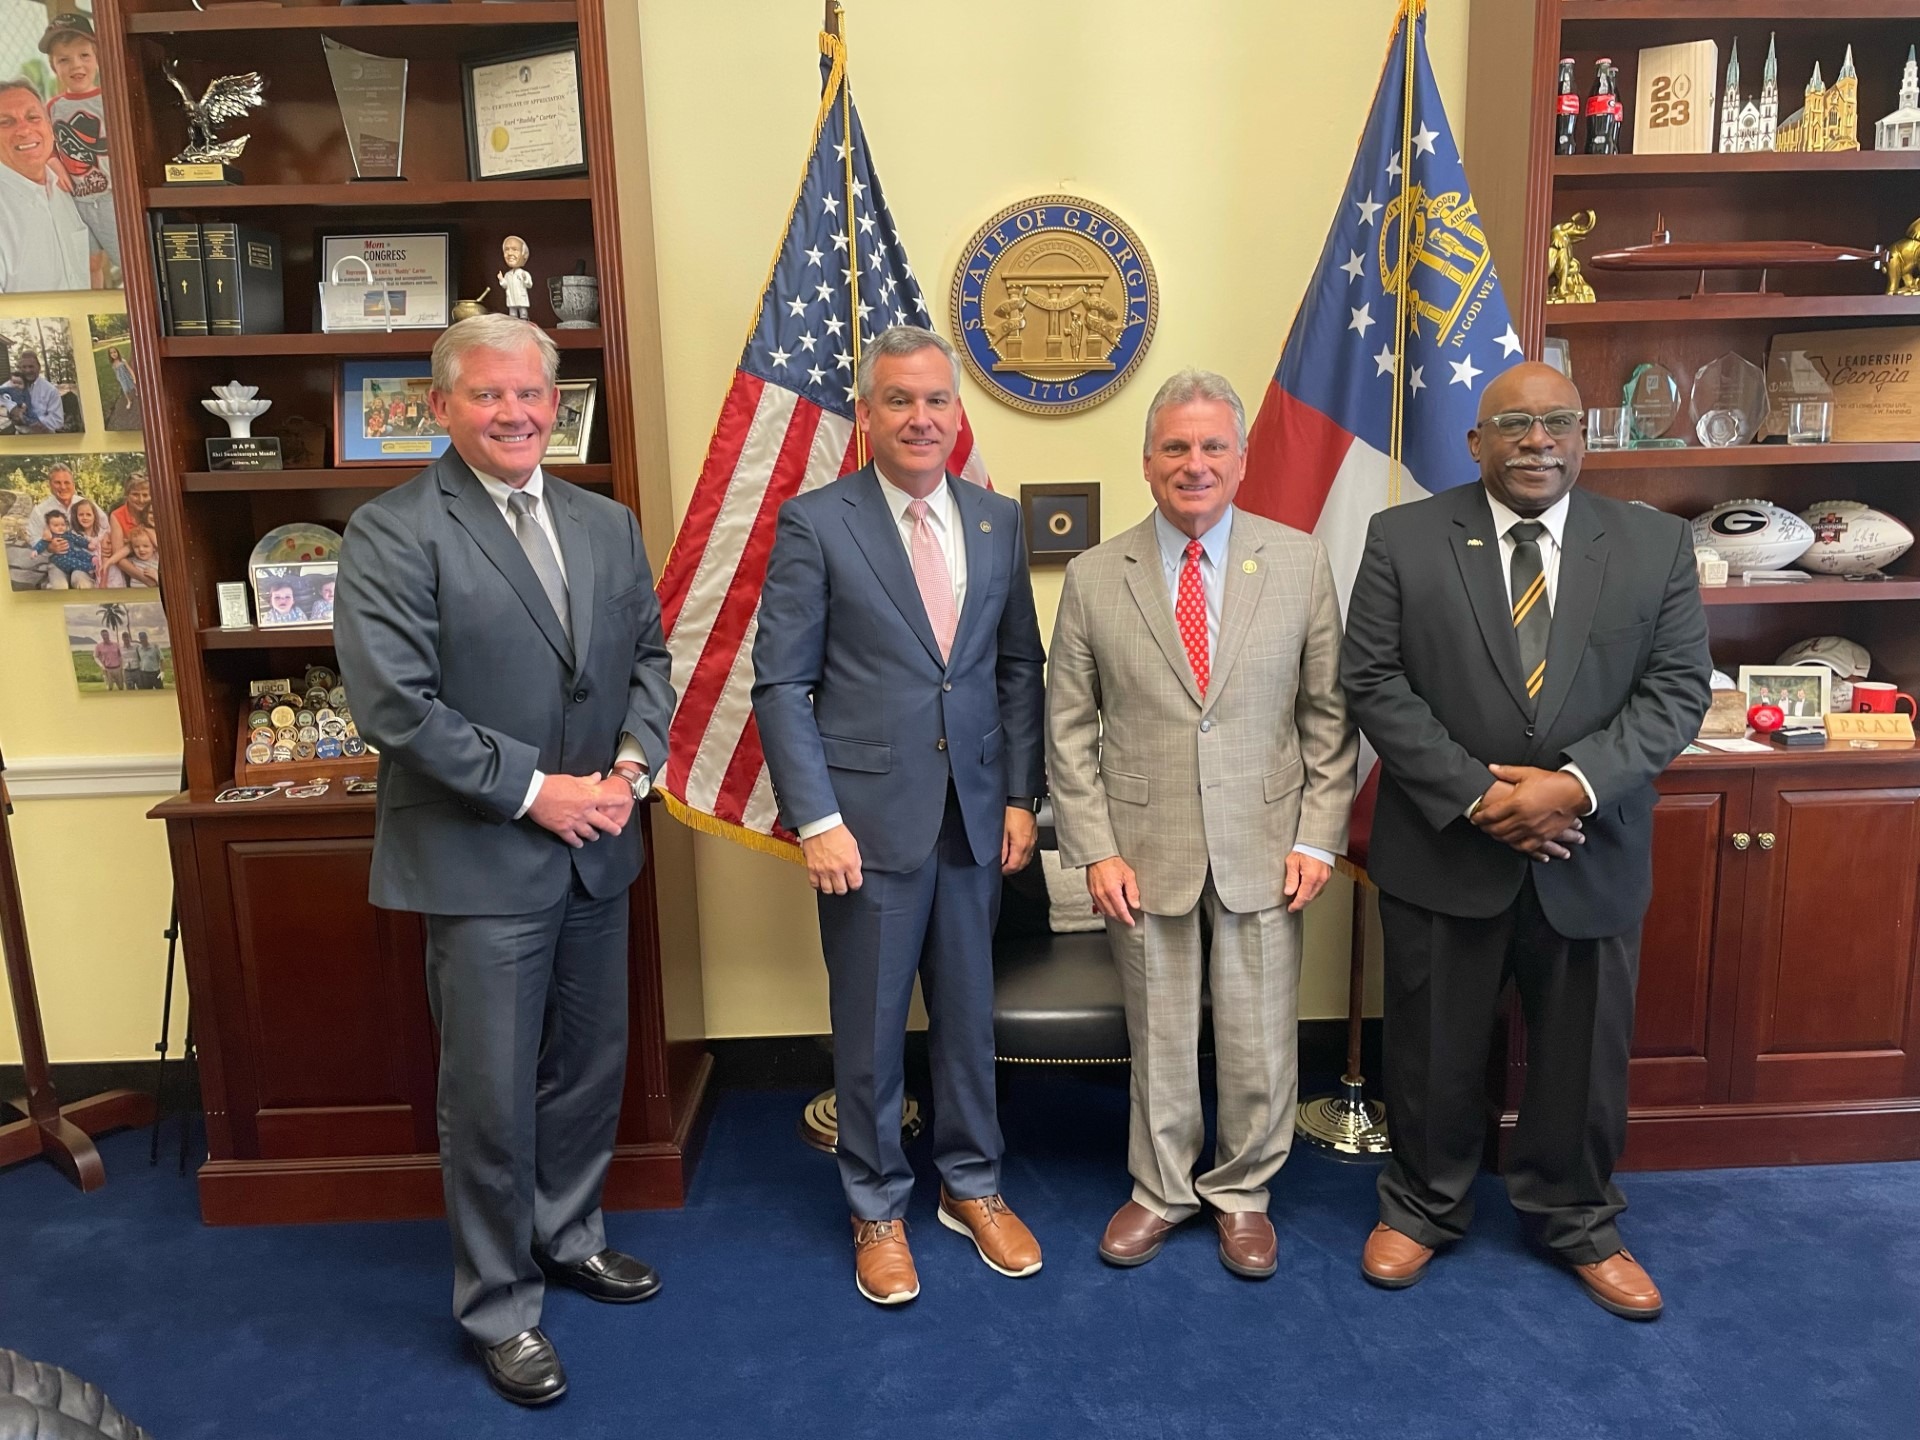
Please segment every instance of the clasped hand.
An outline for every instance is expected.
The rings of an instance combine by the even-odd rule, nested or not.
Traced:
[[[534,822],[577,849],[605,834],[617,836],[624,830],[633,809],[632,787],[619,774],[605,775],[596,772],[587,776],[546,774],[540,790],[527,814]]]
[[[1473,813],[1472,823],[1495,839],[1545,864],[1550,859],[1569,859],[1574,847],[1585,843],[1580,813],[1587,805],[1587,791],[1578,778],[1567,771],[1495,764],[1488,767],[1496,778]]]

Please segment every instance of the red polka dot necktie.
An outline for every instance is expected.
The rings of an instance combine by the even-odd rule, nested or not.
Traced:
[[[1177,586],[1176,617],[1179,630],[1199,692],[1204,699],[1208,687],[1210,671],[1206,604],[1200,569],[1203,546],[1198,540],[1190,540],[1186,547]]]

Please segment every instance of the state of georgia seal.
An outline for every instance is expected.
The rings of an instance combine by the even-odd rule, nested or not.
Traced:
[[[1035,414],[1066,414],[1088,409],[1113,396],[1139,367],[1157,323],[1158,285],[1151,263],[1135,233],[1112,211],[1076,196],[1055,194],[1032,197],[1001,210],[972,237],[955,271],[952,287],[952,321],[964,362],[974,378],[1005,404]]]

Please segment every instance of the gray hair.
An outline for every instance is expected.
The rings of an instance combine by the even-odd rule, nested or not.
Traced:
[[[434,344],[431,357],[432,387],[444,394],[450,393],[457,382],[462,359],[470,352],[483,349],[513,355],[531,347],[538,352],[547,384],[551,388],[557,381],[559,358],[557,347],[546,332],[526,321],[506,314],[488,313],[459,321],[445,329]]]
[[[957,394],[960,381],[960,363],[953,346],[935,331],[914,325],[897,325],[887,329],[863,345],[856,375],[856,392],[859,399],[871,401],[873,386],[873,371],[881,357],[905,357],[929,348],[937,349],[947,358],[953,374],[953,388]]]
[[[1231,383],[1219,373],[1188,367],[1169,377],[1155,394],[1147,411],[1142,455],[1150,453],[1157,418],[1163,409],[1198,402],[1216,402],[1228,405],[1233,415],[1238,450],[1246,449],[1246,421],[1244,405]]]

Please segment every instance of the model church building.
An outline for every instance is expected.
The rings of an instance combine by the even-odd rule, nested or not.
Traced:
[[[1916,62],[1916,50],[1911,46],[1903,74],[1897,110],[1876,122],[1874,146],[1876,150],[1920,150],[1920,62]]]
[[[1763,82],[1758,102],[1749,99],[1742,103],[1737,38],[1733,41],[1723,94],[1719,149],[1723,154],[1774,150],[1778,109],[1777,66],[1774,43],[1771,36],[1763,74]]]
[[[1857,78],[1850,44],[1832,88],[1824,83],[1818,61],[1806,89],[1804,107],[1779,125],[1775,135],[1775,150],[1806,153],[1858,150]]]

